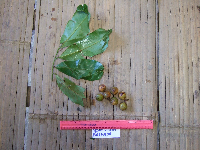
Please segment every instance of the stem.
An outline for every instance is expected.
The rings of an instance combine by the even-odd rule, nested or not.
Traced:
[[[57,56],[60,49],[61,49],[61,45],[57,50],[56,55],[55,55],[52,67],[52,80],[53,82],[53,78],[54,72],[53,73],[54,69],[53,71],[54,67],[55,61],[58,57],[55,56]]]

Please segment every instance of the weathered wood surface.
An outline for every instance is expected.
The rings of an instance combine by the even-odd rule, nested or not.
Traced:
[[[153,0],[126,0],[122,1],[118,0],[93,0],[74,0],[70,1],[62,0],[38,0],[35,15],[34,14],[34,1],[8,0],[0,0],[0,97],[0,149],[48,149],[81,149],[103,149],[150,149],[155,150],[156,148],[165,149],[200,149],[200,125],[199,104],[200,100],[199,95],[200,78],[199,61],[200,53],[198,48],[200,43],[199,0],[158,1],[159,16],[156,15],[156,2]],[[70,20],[78,5],[83,3],[87,4],[91,15],[90,27],[91,32],[99,28],[113,29],[113,33],[111,34],[108,48],[103,54],[93,57],[104,64],[105,70],[103,78],[99,81],[90,82],[82,80],[78,81],[71,78],[75,83],[80,85],[86,89],[85,95],[87,96],[84,108],[72,103],[59,89],[56,84],[55,78],[51,82],[51,67],[56,50],[59,45],[59,41],[68,20]],[[154,125],[154,130],[121,130],[121,139],[99,139],[91,140],[91,131],[87,130],[63,131],[59,131],[59,120],[65,119],[70,120],[111,119],[154,119],[157,121],[157,103],[159,99],[160,123],[160,129],[157,140],[157,122]],[[111,106],[108,101],[98,102],[94,100],[95,96],[98,92],[98,84],[104,83],[109,88],[116,85],[120,90],[124,90],[129,98],[127,111],[121,112],[118,107]],[[32,29],[35,29],[33,56],[32,62],[31,91],[30,95],[29,120],[28,128],[24,148],[25,120],[25,115],[30,45]],[[157,87],[157,73],[158,75],[158,90]],[[159,93],[157,96],[157,89]]]
[[[82,119],[136,119],[143,119],[155,117],[157,109],[157,101],[156,76],[155,72],[156,68],[155,39],[156,34],[155,29],[155,3],[153,0],[149,1],[142,1],[138,0],[134,1],[128,0],[123,1],[117,0],[118,1],[111,0],[107,1],[103,0],[99,1],[80,0],[74,1],[51,1],[43,0],[37,2],[35,29],[35,40],[33,54],[32,82],[31,89],[30,109],[29,113],[34,114],[40,118],[44,114],[48,114],[46,119],[30,119],[29,124],[29,130],[27,142],[27,149],[108,149],[130,149],[134,147],[138,149],[155,149],[157,144],[157,133],[156,126],[154,130],[121,130],[121,139],[101,139],[91,140],[91,131],[61,131],[58,129],[59,125],[59,119],[75,120]],[[73,79],[72,80],[86,89],[85,93],[87,97],[85,101],[85,107],[78,106],[70,101],[61,92],[57,87],[55,79],[51,82],[51,68],[54,56],[59,45],[59,41],[67,23],[71,18],[77,6],[84,3],[87,3],[91,17],[90,26],[91,32],[99,28],[113,29],[113,33],[111,34],[108,49],[102,54],[93,58],[103,63],[105,69],[103,78],[99,81],[90,82],[82,80],[78,81]],[[95,96],[98,92],[98,85],[103,82],[109,88],[116,85],[119,89],[127,92],[127,96],[130,100],[128,103],[128,110],[123,112],[117,107],[111,106],[108,101],[98,102],[94,102]],[[61,117],[57,120],[52,120],[48,117],[53,114]],[[56,65],[60,62],[56,60]]]
[[[169,1],[160,0],[159,3],[159,69],[159,91],[160,119],[161,117],[160,126],[160,149],[181,149],[193,150],[200,149],[200,99],[199,95],[200,89],[200,72],[199,68],[200,62],[200,52],[199,48],[200,38],[200,10],[198,7],[200,4],[200,0],[193,0],[189,1],[185,0],[178,1],[168,0]]]
[[[27,86],[27,82],[29,59],[30,43],[32,34],[34,2],[32,1],[18,1],[20,0],[11,1],[1,0],[0,3],[0,150],[9,149],[23,149],[24,145],[24,136],[25,116],[26,100]]]

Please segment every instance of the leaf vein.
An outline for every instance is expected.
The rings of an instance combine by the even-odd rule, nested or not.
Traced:
[[[76,71],[75,73],[73,69],[69,67],[64,63],[64,64],[66,67],[67,68],[74,74],[76,75],[74,76],[78,76],[76,73]]]
[[[83,20],[77,27],[74,31],[68,38],[65,42],[64,41],[62,45],[68,41],[71,37],[78,29],[88,16],[88,14]]]
[[[77,95],[80,97],[83,97],[75,91],[70,88],[70,86],[67,86],[63,80],[60,80],[63,82],[61,84],[65,86],[67,88],[72,91]]]
[[[104,35],[102,39],[101,39],[96,42],[95,42],[92,44],[82,49],[80,49],[77,51],[76,52],[65,55],[62,57],[66,56],[69,56],[73,54],[81,52],[86,49],[89,48],[98,43],[102,40],[106,38],[105,35]],[[77,46],[78,48],[78,45]]]

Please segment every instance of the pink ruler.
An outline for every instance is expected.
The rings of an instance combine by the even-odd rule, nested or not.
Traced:
[[[77,130],[81,129],[85,130],[90,129],[153,129],[153,120],[87,120],[85,121],[60,121],[60,130]]]

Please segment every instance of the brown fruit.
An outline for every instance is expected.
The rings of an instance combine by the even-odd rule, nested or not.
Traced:
[[[107,92],[104,92],[104,98],[109,99],[110,99],[111,93],[109,91],[105,91]]]
[[[110,101],[111,104],[113,105],[117,105],[118,103],[118,99],[116,97],[112,97]]]
[[[116,95],[118,92],[118,88],[116,87],[112,87],[110,90],[111,94]]]
[[[99,85],[99,92],[105,92],[106,90],[106,86],[104,84],[100,84],[102,85]]]
[[[126,98],[126,93],[122,91],[121,93],[120,91],[118,95],[121,100],[125,100]]]

